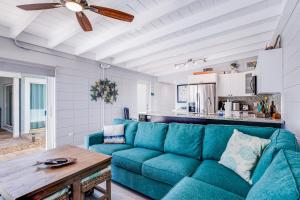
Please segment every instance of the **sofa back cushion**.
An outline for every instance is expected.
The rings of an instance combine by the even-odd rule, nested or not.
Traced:
[[[300,153],[292,151],[285,150],[281,150],[276,156],[264,174],[258,182],[252,187],[247,196],[246,200],[255,200],[259,199],[268,200],[299,200],[300,196],[299,197],[300,183]]]
[[[276,129],[275,128],[263,127],[242,126],[236,125],[207,125],[205,128],[205,132],[204,136],[203,147],[202,158],[203,160],[208,159],[215,160],[219,161],[222,155],[222,154],[225,150],[228,142],[230,138],[233,133],[234,129],[236,129],[246,134],[267,139],[269,139],[272,134]]]
[[[164,149],[164,143],[168,128],[168,124],[161,123],[141,122],[138,124],[138,128],[134,143],[135,148],[136,147],[141,147],[159,151],[163,151]]]
[[[192,158],[199,159],[201,158],[201,154],[204,132],[204,126],[200,125],[187,124],[171,123],[168,130],[164,146],[164,151],[168,153],[172,153],[190,157]]]
[[[271,143],[267,146],[258,163],[253,173],[252,178],[252,183],[254,184],[259,180],[271,163],[273,159],[276,155],[281,149],[286,149],[296,151],[298,151],[298,144],[295,135],[288,131],[283,129],[277,129],[272,135],[270,138],[271,139]]]
[[[138,124],[138,122],[133,120],[126,120],[117,118],[113,120],[113,124],[115,125],[120,124],[124,124],[125,126],[125,140],[126,144],[132,145],[133,147],[135,138],[137,132]]]

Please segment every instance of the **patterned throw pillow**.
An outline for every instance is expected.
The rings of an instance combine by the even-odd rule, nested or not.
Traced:
[[[223,153],[219,162],[219,163],[232,170],[242,177],[243,179],[252,184],[251,179],[252,172],[255,168],[255,167],[265,148],[271,141],[271,140],[248,135],[241,132],[235,129],[227,145],[226,149]]]
[[[116,125],[104,126],[104,143],[107,144],[120,144],[125,143],[124,126],[124,124],[118,124],[120,125]]]

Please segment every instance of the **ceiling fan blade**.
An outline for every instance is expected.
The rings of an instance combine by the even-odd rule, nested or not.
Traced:
[[[103,7],[92,5],[89,6],[89,7],[91,11],[95,12],[101,15],[102,15],[116,19],[129,22],[132,22],[134,18],[134,16],[130,14],[117,10],[116,10],[109,8]]]
[[[88,32],[93,30],[92,26],[89,20],[86,15],[82,12],[76,12],[76,16],[79,23],[82,28],[85,32]]]
[[[20,5],[16,6],[21,9],[29,11],[32,10],[41,10],[50,9],[62,7],[63,5],[59,3],[40,3],[36,4],[32,4]]]

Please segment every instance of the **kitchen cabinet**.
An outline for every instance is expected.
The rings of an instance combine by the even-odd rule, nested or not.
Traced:
[[[254,73],[252,71],[250,72],[235,73],[229,74],[221,74],[218,76],[217,87],[217,96],[224,96],[222,97],[231,96],[252,96],[253,94],[246,93],[246,74],[250,73]]]
[[[282,91],[283,83],[282,56],[282,49],[272,49],[274,50],[270,50],[260,51],[259,53],[257,62],[257,66],[255,70],[255,74],[257,75],[257,92],[260,94],[277,93],[281,93]]]
[[[217,87],[217,96],[230,96],[231,94],[230,79],[230,75],[228,74],[221,74],[218,76]]]

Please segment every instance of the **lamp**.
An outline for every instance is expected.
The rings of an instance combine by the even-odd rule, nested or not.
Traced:
[[[207,62],[207,58],[193,59],[191,58],[186,61],[187,62],[182,63],[178,63],[174,65],[176,70],[177,69],[178,69],[182,67],[186,68],[190,66],[190,64],[197,65],[199,61],[201,61],[205,63]]]
[[[83,10],[83,6],[79,3],[72,1],[67,1],[65,4],[66,8],[68,8],[70,10],[74,12],[81,12]]]

